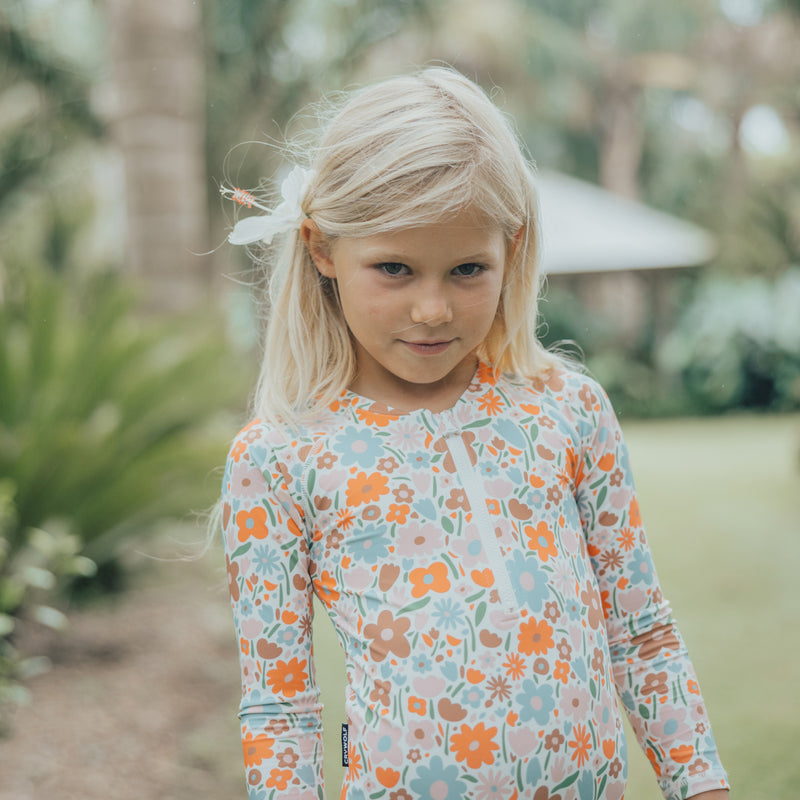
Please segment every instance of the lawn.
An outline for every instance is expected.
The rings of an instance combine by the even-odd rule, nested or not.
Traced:
[[[639,490],[640,504],[661,580],[697,669],[720,749],[738,798],[763,800],[795,796],[800,780],[800,761],[795,752],[800,734],[800,705],[798,689],[800,645],[800,416],[736,416],[720,418],[638,422],[623,422]],[[327,800],[336,799],[341,778],[339,731],[343,716],[341,652],[322,612],[316,625],[318,672],[325,703]],[[647,763],[629,732],[631,760],[627,797],[633,800],[656,800],[661,797]]]

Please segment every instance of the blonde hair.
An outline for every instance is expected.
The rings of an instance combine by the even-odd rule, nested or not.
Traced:
[[[311,165],[313,176],[302,200],[302,209],[331,244],[338,237],[364,237],[437,222],[471,206],[505,234],[509,256],[497,317],[477,356],[502,371],[533,378],[560,363],[537,339],[537,307],[540,279],[537,267],[538,222],[533,170],[509,121],[478,86],[451,68],[427,68],[414,75],[391,78],[354,93],[328,122]],[[263,359],[253,407],[254,415],[291,426],[333,401],[351,384],[356,372],[355,354],[333,283],[317,271],[298,230],[289,232],[273,258],[269,272],[269,314]]]

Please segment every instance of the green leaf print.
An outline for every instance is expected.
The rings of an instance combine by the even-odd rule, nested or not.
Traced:
[[[252,546],[252,542],[249,541],[242,545],[233,552],[231,556],[231,561],[235,560],[246,553]]]
[[[315,486],[316,472],[312,467],[308,474],[308,482],[307,495],[310,497],[312,494]]]
[[[449,517],[443,516],[441,519],[441,524],[443,528],[447,533],[452,534],[454,530],[454,526],[452,521]]]
[[[576,771],[561,782],[552,789],[552,793],[555,793],[562,789],[566,788],[572,784],[579,778],[580,772]]]
[[[401,608],[397,613],[397,616],[403,615],[420,609],[427,605],[431,598],[429,597],[425,597]]]
[[[645,704],[639,704],[639,712],[640,716],[644,719],[650,719],[650,712],[648,708]]]
[[[478,606],[476,611],[475,620],[475,624],[479,625],[484,617],[486,612],[487,606],[486,602],[481,602]]]

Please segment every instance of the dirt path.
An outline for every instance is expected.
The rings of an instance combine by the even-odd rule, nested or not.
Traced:
[[[236,712],[239,690],[235,643],[225,586],[213,552],[197,562],[180,562],[161,565],[145,586],[125,594],[114,606],[87,610],[71,615],[72,631],[58,640],[49,639],[46,646],[54,668],[29,682],[32,702],[12,713],[12,736],[0,740],[0,800],[226,800],[245,796]]]

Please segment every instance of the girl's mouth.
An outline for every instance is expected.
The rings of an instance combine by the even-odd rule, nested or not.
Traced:
[[[449,346],[453,340],[424,342],[411,342],[403,340],[403,344],[407,346],[414,353],[422,355],[434,355],[445,351]]]

